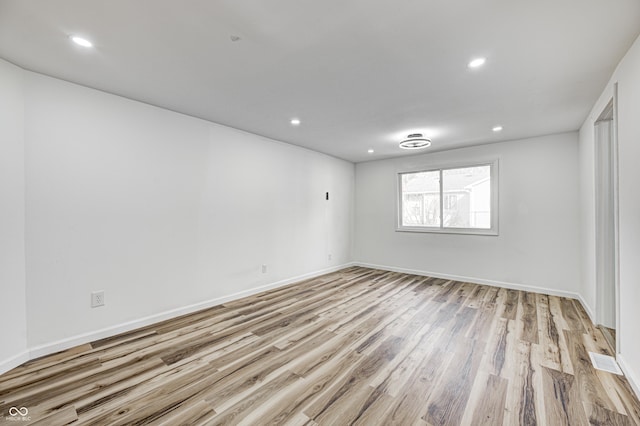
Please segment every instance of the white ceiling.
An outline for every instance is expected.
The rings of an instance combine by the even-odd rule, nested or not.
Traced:
[[[42,73],[357,162],[408,154],[397,146],[402,136],[420,129],[434,138],[430,151],[573,130],[579,128],[618,62],[640,32],[640,1],[636,0],[257,0],[0,0],[0,56],[22,67]],[[79,33],[94,42],[95,48],[87,50],[71,44],[68,36]],[[476,56],[485,56],[488,62],[481,69],[469,70],[466,63]],[[288,120],[298,116],[303,124],[293,128]],[[496,135],[490,129],[500,123],[505,129]],[[242,38],[232,43],[230,35]]]

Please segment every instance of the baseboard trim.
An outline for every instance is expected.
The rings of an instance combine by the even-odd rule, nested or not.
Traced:
[[[534,292],[557,296],[573,298],[580,302],[595,325],[593,312],[580,294],[546,288],[478,278],[403,268],[360,262],[349,262],[340,265],[289,278],[225,296],[170,310],[98,330],[89,332],[30,348],[8,359],[0,361],[0,375],[30,360],[51,354],[77,346],[147,326],[162,321],[191,313],[262,292],[288,285],[354,266],[446,279],[480,284],[504,288]],[[640,387],[627,366],[622,355],[618,353],[618,361],[620,366],[636,394],[640,399]]]
[[[7,359],[0,362],[0,375],[28,361],[30,354],[29,350],[25,350]]]
[[[584,309],[587,313],[592,323],[595,325],[597,324],[595,320],[595,315],[589,304],[588,305],[582,296],[582,295],[578,293],[577,296],[578,301],[579,301]]]
[[[358,266],[395,272],[405,273],[415,275],[432,277],[491,286],[532,292],[555,296],[565,297],[580,300],[580,295],[577,293],[540,287],[479,278],[440,273],[436,272],[395,267],[386,265],[380,265],[361,262],[353,262],[354,266]]]
[[[30,348],[27,352],[28,356],[19,363],[10,367],[12,368],[26,361],[51,354],[94,341],[124,333],[162,321],[191,313],[262,292],[316,277],[350,267],[354,263],[347,263],[278,281],[228,295],[186,306],[177,308],[101,329],[81,334]],[[0,363],[0,367],[3,366],[5,362]],[[5,371],[0,368],[0,374]]]
[[[637,398],[640,399],[640,382],[638,379],[628,366],[622,354],[618,353],[616,359],[620,367],[635,393]]]

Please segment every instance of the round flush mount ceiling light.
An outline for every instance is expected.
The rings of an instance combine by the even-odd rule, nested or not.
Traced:
[[[420,149],[429,147],[431,144],[431,139],[423,137],[422,133],[415,133],[407,136],[407,139],[400,142],[399,147],[403,149]]]
[[[487,59],[483,57],[479,57],[472,60],[468,63],[468,67],[471,68],[476,68],[480,67],[485,64],[486,60]]]
[[[83,47],[88,48],[93,47],[93,44],[88,40],[82,37],[78,36],[71,36],[70,39],[76,44]]]
[[[368,149],[368,151],[366,151],[370,154],[373,154],[375,152],[374,149]]]
[[[494,132],[499,132],[503,130],[503,127],[499,125],[492,128],[493,133]]]
[[[297,118],[294,118],[290,120],[290,124],[294,126],[297,126],[301,124],[301,120]]]

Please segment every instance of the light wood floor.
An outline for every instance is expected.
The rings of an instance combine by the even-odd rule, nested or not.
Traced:
[[[571,299],[355,267],[271,291],[33,361],[0,376],[0,423],[28,424],[6,420],[9,407],[28,407],[31,424],[59,425],[70,424],[125,425],[150,424],[179,425],[187,424],[398,425],[457,425],[462,424],[507,425],[609,425],[640,424],[640,405],[623,377],[592,369],[587,351],[610,352],[599,330],[591,323],[580,305]]]

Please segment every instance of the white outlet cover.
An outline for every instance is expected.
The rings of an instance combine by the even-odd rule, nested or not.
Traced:
[[[95,307],[104,306],[104,291],[97,291],[91,293],[91,307]]]

